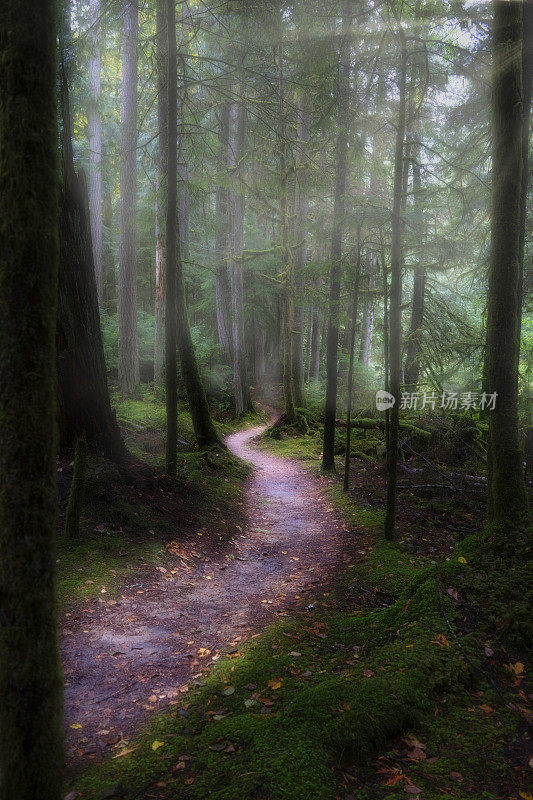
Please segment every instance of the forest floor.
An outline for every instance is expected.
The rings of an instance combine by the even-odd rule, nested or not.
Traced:
[[[65,610],[65,638],[68,757],[72,779],[67,791],[83,800],[206,800],[399,800],[411,795],[427,800],[532,800],[531,703],[533,696],[528,667],[529,541],[482,529],[483,481],[475,469],[447,465],[438,448],[428,454],[433,468],[420,458],[402,465],[398,542],[383,541],[384,468],[376,454],[375,432],[356,434],[350,495],[341,492],[339,477],[319,474],[321,429],[304,436],[261,434],[263,425],[228,435],[230,449],[255,467],[248,479],[229,460],[207,472],[201,490],[211,514],[201,520],[186,513],[163,481],[150,499],[166,510],[160,524],[175,529],[155,559],[145,559],[126,587],[119,571],[112,591],[90,596]],[[131,498],[146,501],[146,491],[133,491]],[[435,478],[435,467],[448,475]]]
[[[119,597],[70,611],[65,619],[63,657],[65,682],[65,713],[67,758],[71,768],[100,758],[128,739],[145,717],[172,704],[224,653],[238,652],[239,645],[256,634],[276,616],[286,614],[311,588],[316,589],[339,571],[346,531],[325,496],[320,482],[294,462],[259,451],[249,443],[265,429],[256,426],[227,436],[226,445],[235,455],[251,463],[255,469],[246,486],[245,518],[235,524],[235,534],[225,547],[213,547],[213,538],[205,534],[188,543],[182,536],[168,542],[165,565],[147,569],[133,584],[123,588]]]

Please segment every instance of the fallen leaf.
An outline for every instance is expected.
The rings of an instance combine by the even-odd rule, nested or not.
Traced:
[[[186,768],[186,764],[185,761],[179,761],[172,769],[172,771],[180,771],[185,769]]]
[[[369,669],[365,669],[363,672],[363,676],[367,678],[373,677],[374,673],[373,671]]]
[[[280,688],[282,684],[282,683],[281,679],[272,679],[268,681],[268,685],[271,689],[276,690]]]
[[[485,655],[490,658],[491,657],[494,655],[494,651],[487,645],[486,647],[485,645]]]
[[[200,658],[203,658],[208,656],[212,653],[211,652],[208,648],[203,648],[203,647],[198,649],[197,653]]]
[[[128,748],[127,747],[122,749],[112,757],[115,758],[119,758],[129,754],[135,751],[138,748],[134,747]]]
[[[159,740],[155,740],[152,744],[151,746],[153,751],[155,751],[164,745],[164,742],[158,741]]]
[[[465,558],[461,556],[459,557],[458,558],[458,562],[464,564],[468,563],[467,562]]]
[[[415,795],[421,794],[423,790],[413,784],[409,784],[408,786],[404,787],[404,790],[408,793]]]
[[[80,729],[82,728],[82,724],[78,723],[74,723],[69,726],[73,729]]]
[[[519,675],[523,673],[525,668],[523,663],[521,662],[516,662],[515,664],[511,664],[507,665],[507,669],[515,674],[515,675]]]
[[[235,687],[233,686],[228,686],[223,692],[224,695],[227,696],[233,695],[235,692]]]
[[[484,713],[489,714],[493,712],[493,708],[487,704],[483,704],[478,707],[478,708],[484,712]]]
[[[459,783],[463,781],[463,775],[459,772],[450,772],[450,778],[455,781]]]

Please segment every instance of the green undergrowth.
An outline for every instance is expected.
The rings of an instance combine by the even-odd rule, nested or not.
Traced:
[[[307,797],[328,800],[342,796],[347,772],[364,787],[373,757],[407,732],[414,732],[438,758],[427,764],[409,762],[408,776],[395,788],[380,786],[353,796],[364,799],[405,797],[405,786],[422,784],[423,797],[440,797],[448,772],[458,772],[464,777],[464,793],[452,793],[453,798],[495,798],[501,795],[481,792],[479,757],[472,753],[483,736],[495,763],[492,768],[494,780],[509,781],[514,777],[502,754],[506,739],[518,735],[520,716],[504,707],[505,669],[487,662],[485,650],[488,640],[496,655],[507,648],[527,646],[527,604],[531,599],[520,558],[512,560],[515,566],[495,587],[495,568],[489,552],[498,552],[494,531],[488,531],[482,539],[465,540],[449,562],[420,569],[419,565],[406,566],[388,587],[398,593],[390,606],[370,612],[348,601],[343,580],[314,611],[303,611],[272,624],[264,633],[215,663],[205,682],[192,686],[173,711],[156,718],[139,738],[127,744],[127,752],[86,773],[74,786],[84,799],[97,800],[118,783],[123,798],[152,797],[198,800],[212,796],[220,800],[300,800]],[[357,578],[370,586],[394,568],[400,551],[374,541],[369,561],[355,566]],[[468,598],[469,612],[477,616],[476,627],[469,632],[461,628],[465,609],[449,595],[448,588]],[[526,596],[507,626],[501,626],[501,612],[514,604],[519,593]],[[502,688],[500,694],[486,684],[487,668]],[[492,586],[494,610],[485,600]],[[454,735],[454,748],[444,745]],[[523,541],[517,549],[523,556]]]
[[[524,731],[524,716],[517,706],[524,703],[510,679],[509,664],[527,660],[532,636],[529,610],[532,600],[529,531],[517,532],[493,527],[460,543],[447,560],[437,564],[425,558],[413,557],[401,543],[387,543],[381,538],[382,513],[350,502],[332,480],[324,478],[326,494],[341,512],[358,542],[334,586],[307,607],[275,622],[262,633],[216,661],[206,679],[194,681],[170,711],[154,719],[140,736],[116,749],[115,757],[88,771],[72,785],[84,800],[99,800],[113,791],[127,800],[135,798],[245,800],[329,800],[352,797],[361,800],[398,800],[412,793],[430,800],[448,796],[461,800],[519,799],[519,773],[508,757],[509,742],[518,742]],[[423,742],[424,759],[411,760],[398,750],[406,734]],[[276,453],[287,447],[287,438],[267,443]],[[492,762],[485,768],[484,755]]]
[[[225,449],[202,452],[189,448],[180,450],[176,479],[163,475],[163,458],[165,414],[156,390],[143,386],[143,398],[122,401],[117,404],[117,416],[125,432],[129,451],[140,460],[122,469],[102,458],[92,457],[88,467],[84,500],[80,521],[80,535],[71,541],[60,531],[57,556],[59,597],[62,604],[95,597],[104,594],[107,600],[116,593],[128,575],[133,584],[148,566],[163,565],[168,556],[165,543],[197,532],[221,542],[234,531],[233,522],[242,504],[242,489],[250,468]],[[180,436],[192,438],[192,425],[189,413],[180,408],[178,416]],[[221,423],[217,425],[221,436],[237,427],[258,422],[259,416],[250,417],[235,423]],[[63,510],[68,496],[68,477],[66,485]],[[220,518],[227,519],[227,526],[220,524]],[[65,465],[64,469],[67,473],[73,465]]]

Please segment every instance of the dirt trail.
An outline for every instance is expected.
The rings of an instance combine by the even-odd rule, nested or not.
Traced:
[[[240,644],[275,618],[302,603],[300,593],[316,590],[342,558],[343,532],[341,523],[324,498],[320,481],[293,462],[257,450],[252,441],[264,428],[253,428],[230,435],[225,441],[234,454],[252,463],[255,468],[247,484],[245,525],[228,547],[214,554],[193,546],[196,555],[186,562],[176,553],[174,563],[140,588],[125,588],[120,602],[101,602],[67,616],[64,633],[65,719],[67,759],[71,768],[99,760],[132,734],[148,714],[180,701],[180,688],[198,679],[220,653],[236,650]]]

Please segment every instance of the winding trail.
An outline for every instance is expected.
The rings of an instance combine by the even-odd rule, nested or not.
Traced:
[[[324,497],[321,481],[290,460],[265,453],[254,446],[253,439],[264,430],[263,426],[232,433],[225,441],[232,452],[255,466],[246,488],[245,525],[225,549],[201,551],[201,545],[186,543],[170,552],[171,563],[139,588],[124,588],[120,601],[98,601],[65,617],[63,656],[65,683],[65,722],[67,759],[72,770],[98,760],[128,740],[148,714],[179,703],[180,694],[193,682],[201,680],[202,674],[221,653],[238,651],[239,645],[266,626],[273,618],[309,601],[343,558],[343,526]]]

